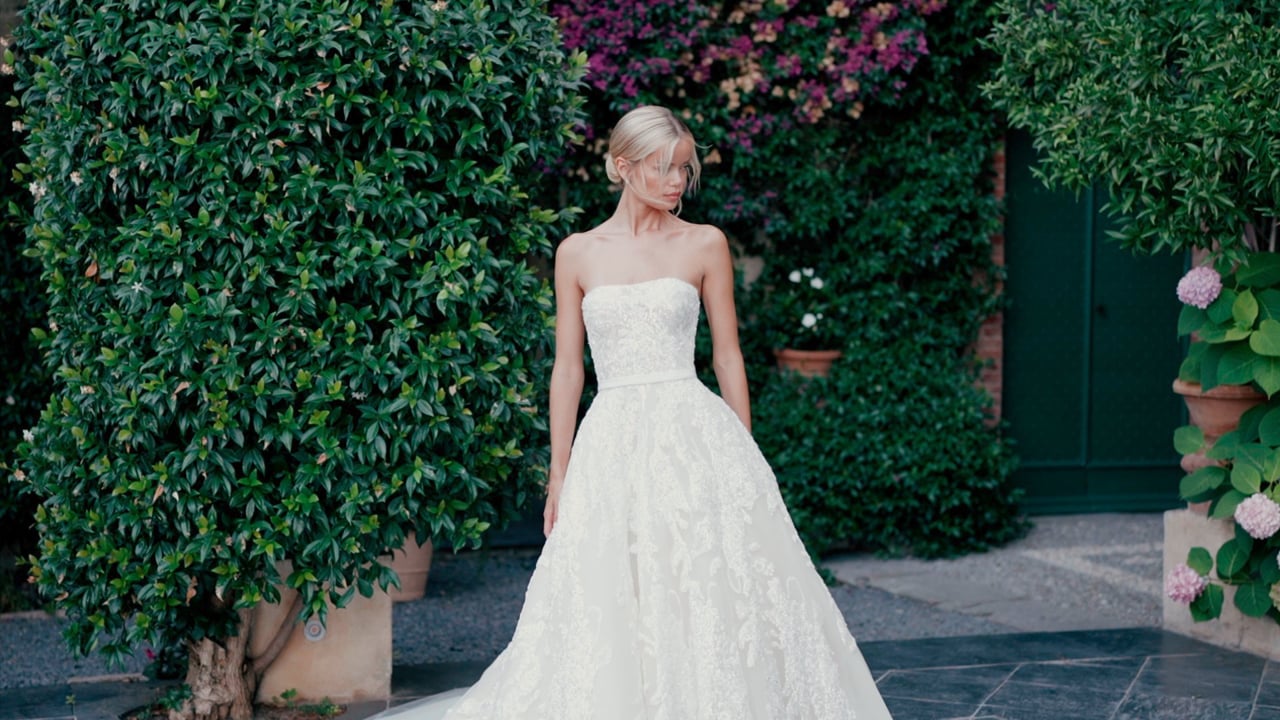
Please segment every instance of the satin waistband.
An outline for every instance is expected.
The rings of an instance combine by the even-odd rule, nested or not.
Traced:
[[[612,378],[598,383],[598,389],[602,391],[618,387],[636,385],[670,382],[697,378],[692,368],[686,369],[675,369],[645,373],[641,373]]]

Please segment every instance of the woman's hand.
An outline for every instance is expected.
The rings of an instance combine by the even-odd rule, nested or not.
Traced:
[[[546,503],[544,511],[544,537],[549,537],[557,519],[560,492],[563,482],[560,478],[548,482]]]

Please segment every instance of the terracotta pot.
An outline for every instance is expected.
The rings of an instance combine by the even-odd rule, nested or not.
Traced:
[[[828,376],[832,363],[842,355],[842,351],[836,350],[800,350],[783,348],[773,350],[779,368],[792,371],[808,377],[820,376],[824,377]]]
[[[1207,458],[1205,454],[1221,436],[1237,428],[1241,416],[1249,409],[1265,401],[1265,396],[1246,385],[1219,385],[1206,392],[1201,390],[1200,384],[1175,380],[1172,387],[1175,393],[1182,395],[1187,406],[1191,424],[1201,429],[1205,438],[1205,444],[1201,451],[1193,454],[1183,455],[1179,465],[1188,475],[1202,468],[1222,463]],[[1188,509],[1200,514],[1207,514],[1210,502],[1188,503]]]
[[[416,535],[410,531],[403,547],[393,552],[390,566],[400,578],[401,589],[389,588],[389,595],[393,601],[400,602],[419,599],[424,595],[433,554],[433,543],[429,540],[419,546],[416,540]]]
[[[1206,449],[1218,438],[1237,427],[1240,417],[1249,409],[1265,401],[1265,397],[1248,385],[1219,385],[1206,392],[1201,390],[1200,384],[1174,380],[1173,391],[1182,396],[1187,406],[1191,424],[1201,429],[1206,439]]]

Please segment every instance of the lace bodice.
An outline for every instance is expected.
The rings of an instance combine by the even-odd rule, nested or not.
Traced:
[[[633,284],[604,285],[594,288],[582,299],[582,310],[593,360],[600,388],[694,376],[694,342],[700,307],[698,291],[694,286],[678,278],[665,277]]]

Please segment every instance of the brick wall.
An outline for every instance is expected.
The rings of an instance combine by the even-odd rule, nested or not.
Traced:
[[[1003,370],[1003,312],[998,312],[987,319],[981,327],[974,349],[975,356],[985,364],[978,383],[993,397],[991,425],[998,423],[1001,417]],[[1002,144],[993,160],[994,182],[994,193],[997,200],[1003,203],[1006,189],[1005,154]],[[992,237],[992,258],[998,266],[1004,267],[1005,238],[1002,230]],[[998,284],[996,290],[1003,290]]]

